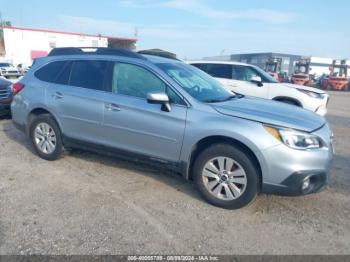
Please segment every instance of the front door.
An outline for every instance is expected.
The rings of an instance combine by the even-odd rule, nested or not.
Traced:
[[[176,99],[172,98],[171,110],[170,112],[162,111],[161,105],[147,103],[147,93],[156,92],[168,93],[171,97],[175,95],[167,85],[154,74],[147,69],[136,65],[124,63],[114,63],[112,71],[112,80],[110,93],[106,95],[104,110],[104,125],[106,144],[112,147],[150,156],[159,159],[176,162],[179,160],[185,128],[187,110],[187,106],[183,105]]]
[[[255,76],[263,77],[258,73],[258,72],[251,67],[250,66],[242,65],[232,65],[232,79],[228,81],[228,86],[231,88],[236,92],[244,95],[258,97],[263,98],[267,98],[268,96],[268,84],[264,82],[262,86],[260,86],[256,83],[251,82],[251,79]]]

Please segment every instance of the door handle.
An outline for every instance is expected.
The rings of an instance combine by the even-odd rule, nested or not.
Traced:
[[[107,110],[112,111],[119,111],[121,110],[119,106],[115,104],[111,103],[112,104],[106,104],[105,107]]]
[[[57,99],[61,99],[65,96],[63,94],[59,92],[54,92],[56,93],[52,94],[52,98],[53,97]]]

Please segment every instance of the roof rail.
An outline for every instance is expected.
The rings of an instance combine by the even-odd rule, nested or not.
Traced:
[[[159,49],[150,49],[146,50],[141,50],[136,53],[142,54],[156,56],[162,57],[175,60],[179,60],[176,55],[176,54],[163,50]]]
[[[121,56],[146,60],[146,58],[139,54],[135,52],[131,51],[127,49],[119,48],[96,47],[59,47],[61,48],[56,48],[52,49],[48,55],[49,56],[53,56],[74,55],[110,55]]]

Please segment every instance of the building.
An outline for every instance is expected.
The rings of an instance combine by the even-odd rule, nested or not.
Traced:
[[[14,65],[21,64],[31,64],[33,59],[38,57],[45,56],[50,52],[50,50],[56,47],[121,47],[129,49],[135,49],[136,45],[137,39],[111,36],[86,34],[48,30],[7,26],[1,28],[0,37],[0,54],[2,60],[11,61]]]
[[[251,64],[258,66],[265,70],[266,66],[266,62],[270,59],[276,58],[281,59],[281,71],[291,75],[294,73],[294,67],[297,61],[306,57],[299,55],[287,54],[279,53],[267,52],[265,53],[256,53],[236,54],[220,56],[206,57],[203,59],[208,60],[233,61]],[[329,67],[331,66],[333,59],[331,58],[327,58],[315,57],[311,56],[307,58],[309,58],[311,62],[310,65],[311,69],[310,74],[320,75],[329,73]]]

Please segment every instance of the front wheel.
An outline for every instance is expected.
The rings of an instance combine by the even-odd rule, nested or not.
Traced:
[[[40,157],[46,160],[55,160],[59,158],[63,150],[63,147],[61,137],[61,133],[59,128],[55,120],[48,114],[44,114],[36,117],[32,122],[30,126],[30,135],[31,141],[36,152]]]
[[[195,161],[193,169],[194,179],[198,189],[202,196],[210,203],[216,206],[229,209],[237,209],[247,205],[254,200],[259,190],[259,173],[254,162],[245,151],[237,147],[227,144],[216,144],[209,147],[202,152]]]

